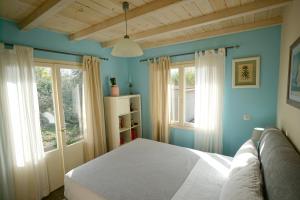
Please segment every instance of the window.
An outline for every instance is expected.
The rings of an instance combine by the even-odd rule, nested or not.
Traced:
[[[194,119],[195,101],[195,67],[185,67],[184,70],[184,105],[185,103],[184,109],[185,113],[184,122],[187,123],[194,123]]]
[[[58,147],[58,141],[61,140],[64,145],[69,145],[75,143],[83,138],[82,111],[83,106],[82,95],[82,71],[76,65],[56,64],[52,63],[36,62],[35,72],[36,78],[40,116],[40,125],[44,148],[44,152],[59,148]]]
[[[170,89],[170,105],[171,115],[170,117],[172,122],[179,122],[179,70],[178,68],[175,68],[171,69]]]
[[[52,73],[52,69],[49,67],[36,66],[35,69],[37,87],[39,107],[40,117],[40,124],[42,137],[43,141],[44,149],[46,151],[52,150],[57,148],[56,129],[56,122],[53,98],[53,90]]]
[[[180,64],[172,66],[170,73],[170,80],[169,84],[170,98],[169,104],[170,116],[171,124],[181,126],[194,126],[195,94],[195,67],[190,63]]]
[[[65,139],[67,144],[71,144],[78,141],[82,138],[83,129],[82,124],[82,74],[81,70],[75,69],[60,69],[61,79],[62,100],[63,104],[64,116],[64,125]]]

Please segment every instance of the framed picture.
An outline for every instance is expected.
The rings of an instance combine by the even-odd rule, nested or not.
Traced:
[[[300,37],[291,45],[290,50],[289,68],[288,85],[287,103],[295,107],[300,108]]]
[[[235,88],[259,88],[260,64],[260,57],[247,57],[249,58],[245,58],[233,59],[232,64],[232,87]]]

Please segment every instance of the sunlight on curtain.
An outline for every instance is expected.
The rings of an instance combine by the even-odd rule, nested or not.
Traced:
[[[156,59],[152,62],[149,63],[150,79],[150,85],[149,83],[150,89],[150,108],[152,127],[152,138],[158,141],[168,143],[169,141],[169,127],[168,129],[169,123],[169,90],[168,86],[170,73],[170,57],[162,57],[157,60]]]
[[[203,151],[221,153],[222,151],[222,132],[223,98],[224,90],[225,56],[225,49],[223,48],[217,51],[213,50],[202,52],[195,52],[195,67],[196,71],[195,76],[195,122],[196,129],[195,130],[195,148]]]
[[[6,137],[8,155],[11,155],[11,166],[14,179],[15,199],[40,199],[49,193],[49,185],[46,165],[44,157],[44,152],[41,135],[38,103],[37,92],[34,75],[33,54],[33,49],[31,48],[16,46],[11,50],[5,49],[2,44],[0,52],[1,68],[0,80],[1,91],[1,97],[0,102],[2,113],[2,117],[7,120],[5,121],[3,133]]]
[[[89,56],[84,56],[83,61],[83,77],[84,109],[83,113],[84,123],[84,152],[85,160],[88,161],[98,156],[103,154],[107,152],[106,143],[105,127],[104,114],[103,95],[102,90],[102,86],[100,78],[100,62],[98,58]]]
[[[3,90],[4,88],[1,79],[1,75],[4,72],[2,67],[0,67],[0,121],[0,192],[0,199],[15,199],[13,185],[14,187],[13,178],[13,169],[12,162],[13,164],[11,151],[9,151],[9,138],[7,134],[4,134],[6,129],[7,121],[7,120],[4,115],[5,107],[3,100]],[[2,66],[3,61],[1,45],[0,47],[0,66]]]

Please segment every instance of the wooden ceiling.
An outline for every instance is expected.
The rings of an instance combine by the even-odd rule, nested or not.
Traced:
[[[216,36],[281,24],[282,20],[281,16],[283,8],[291,0],[128,0],[130,7],[128,14],[128,32],[130,37],[138,42],[144,48],[149,48],[196,40]],[[1,0],[0,9],[0,16],[8,19],[15,20],[19,25],[20,29],[25,31],[37,27],[44,28],[69,34],[71,40],[79,40],[87,38],[99,41],[103,47],[112,47],[119,39],[123,37],[125,31],[124,14],[122,8],[122,0]]]

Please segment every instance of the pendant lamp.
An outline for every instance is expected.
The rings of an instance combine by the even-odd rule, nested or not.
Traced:
[[[126,33],[123,39],[122,39],[115,44],[113,48],[111,53],[113,56],[120,57],[135,57],[143,55],[143,51],[139,45],[136,42],[129,38],[129,37],[127,34],[127,12],[129,8],[129,3],[127,2],[123,2],[123,9],[125,13],[125,17]]]

